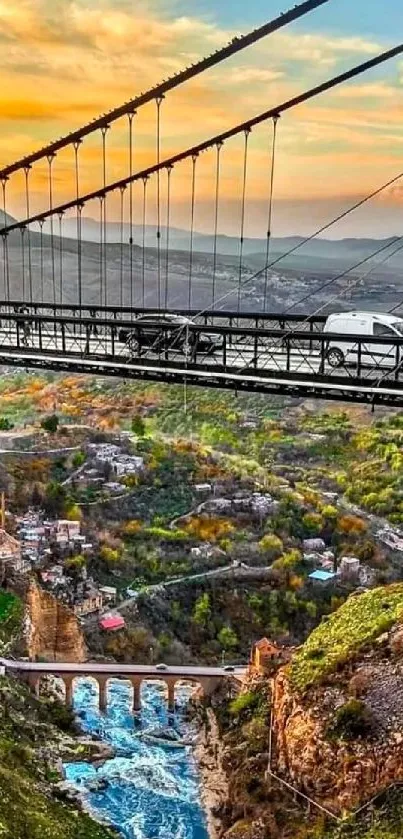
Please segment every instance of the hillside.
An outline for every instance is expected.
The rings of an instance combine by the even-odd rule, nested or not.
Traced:
[[[58,799],[55,785],[61,778],[59,770],[60,762],[64,756],[72,759],[84,751],[73,738],[72,717],[65,707],[54,702],[38,701],[32,696],[27,687],[13,678],[0,677],[0,839],[112,839],[115,834],[95,822],[87,815]],[[23,608],[21,601],[16,596],[0,591],[0,651],[5,654],[13,637],[19,633]]]
[[[403,630],[400,621],[403,615],[403,585],[395,585],[352,597],[336,612],[326,618],[294,655],[291,663],[277,672],[271,694],[269,678],[251,674],[242,694],[236,699],[219,703],[217,713],[223,738],[224,752],[223,762],[229,779],[229,796],[220,809],[225,839],[287,839],[400,839],[403,822],[403,795],[399,786],[389,786],[403,781],[403,738],[401,732],[403,721]],[[335,815],[334,820],[312,807],[309,815],[299,797],[293,798],[277,779],[268,777],[270,712],[271,704],[273,717],[273,749],[271,771]],[[377,796],[376,800],[355,819],[353,811]]]
[[[111,839],[115,834],[104,827],[95,823],[90,817],[59,801],[52,793],[52,783],[58,780],[57,763],[58,755],[73,753],[78,748],[67,734],[63,734],[55,722],[65,725],[69,724],[68,716],[62,707],[50,706],[35,701],[26,688],[12,679],[0,678],[0,836],[4,839],[78,839]]]

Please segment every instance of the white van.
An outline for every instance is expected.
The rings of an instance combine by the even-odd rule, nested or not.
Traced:
[[[369,312],[344,312],[329,315],[324,326],[324,332],[343,335],[352,335],[351,341],[338,342],[334,340],[329,341],[326,356],[328,362],[331,367],[339,367],[346,363],[356,363],[358,355],[358,344],[353,337],[370,336],[390,338],[403,338],[403,319],[395,315]],[[361,345],[361,360],[363,364],[374,366],[394,366],[396,362],[396,345],[390,344],[385,339],[385,344],[381,343],[377,344],[369,342]],[[403,344],[399,357],[403,362]]]

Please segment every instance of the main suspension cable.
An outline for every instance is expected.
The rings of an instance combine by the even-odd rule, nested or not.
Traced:
[[[271,243],[272,225],[273,195],[274,185],[275,163],[277,128],[279,118],[279,114],[273,117],[273,134],[272,139],[271,162],[269,197],[268,213],[267,236],[265,260],[265,264],[267,267],[269,261],[270,247]],[[267,303],[268,270],[269,268],[265,267],[264,290],[264,304],[263,309],[266,313]]]
[[[248,155],[248,143],[251,130],[249,128],[245,130],[244,137],[244,148],[243,171],[242,191],[241,208],[240,240],[239,262],[238,279],[237,311],[240,312],[241,296],[243,251],[244,241],[245,218],[246,196],[247,175]]]
[[[168,165],[173,165],[186,159],[190,159],[193,154],[203,152],[215,146],[219,140],[223,142],[272,118],[276,115],[284,113],[352,79],[357,77],[403,53],[403,43],[390,50],[386,51],[363,63],[280,104],[259,114],[251,119],[236,126],[201,143],[160,162],[159,169],[166,169]],[[132,181],[139,181],[155,172],[157,167],[153,165],[132,175]],[[111,192],[130,182],[130,178],[125,178],[107,185],[106,192]],[[53,212],[66,211],[76,206],[76,199],[54,208]],[[96,190],[81,197],[84,203],[99,197],[100,190]],[[32,223],[43,217],[47,217],[51,213],[47,211],[24,221],[25,224]],[[22,221],[7,225],[8,232],[21,226]],[[4,227],[0,233],[5,232]]]
[[[193,268],[193,251],[194,229],[195,205],[196,174],[196,168],[198,155],[194,155],[192,159],[192,177],[191,200],[191,215],[190,238],[189,265],[188,295],[188,308],[191,309],[192,301],[192,290]]]
[[[215,289],[217,265],[217,246],[218,232],[219,210],[220,177],[220,173],[221,153],[223,145],[223,142],[219,141],[216,146],[216,171],[215,194],[214,230],[213,259],[212,286],[212,309],[214,309],[215,303]]]

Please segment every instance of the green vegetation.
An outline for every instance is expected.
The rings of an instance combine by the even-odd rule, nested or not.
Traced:
[[[389,629],[403,614],[403,583],[369,591],[359,596],[352,597],[333,614],[313,631],[303,646],[294,655],[290,668],[290,676],[292,684],[297,690],[302,691],[319,682],[349,660],[366,644],[370,642]]]
[[[329,826],[320,832],[307,830],[305,839],[401,839],[403,832],[403,793],[400,789],[390,791],[383,796],[377,806],[369,808],[361,817],[348,819],[346,823],[335,828]]]
[[[372,716],[365,702],[355,699],[350,699],[343,705],[338,708],[335,713],[327,732],[330,739],[354,739],[365,736],[370,733],[373,727],[373,721]]]
[[[247,691],[248,692],[241,693],[234,699],[230,702],[229,709],[231,715],[235,716],[239,716],[247,711],[251,712],[257,708],[262,700],[259,692]]]
[[[59,801],[51,795],[49,781],[59,780],[54,767],[42,755],[57,750],[57,743],[62,736],[53,725],[54,712],[43,703],[37,703],[24,686],[11,679],[1,678],[0,686],[0,839],[112,839],[116,834],[97,824],[87,815],[78,812]],[[64,744],[70,743],[74,747],[73,741],[67,740]]]
[[[55,414],[49,416],[44,418],[41,422],[41,427],[46,431],[51,434],[55,434],[58,428],[59,424],[59,417]]]
[[[14,424],[6,417],[2,416],[1,418],[0,416],[0,430],[3,431],[7,431],[11,430],[14,426]]]
[[[16,596],[10,593],[0,590],[0,642],[7,642],[11,638],[13,634],[19,627],[21,620],[23,608],[22,603]]]

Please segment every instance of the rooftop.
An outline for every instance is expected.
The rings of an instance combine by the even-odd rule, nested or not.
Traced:
[[[335,578],[337,574],[323,570],[316,570],[309,575],[309,579],[324,582],[330,581],[330,580]]]
[[[107,616],[100,620],[99,624],[102,629],[107,630],[116,630],[125,627],[125,622],[124,618],[120,615],[111,615]]]

